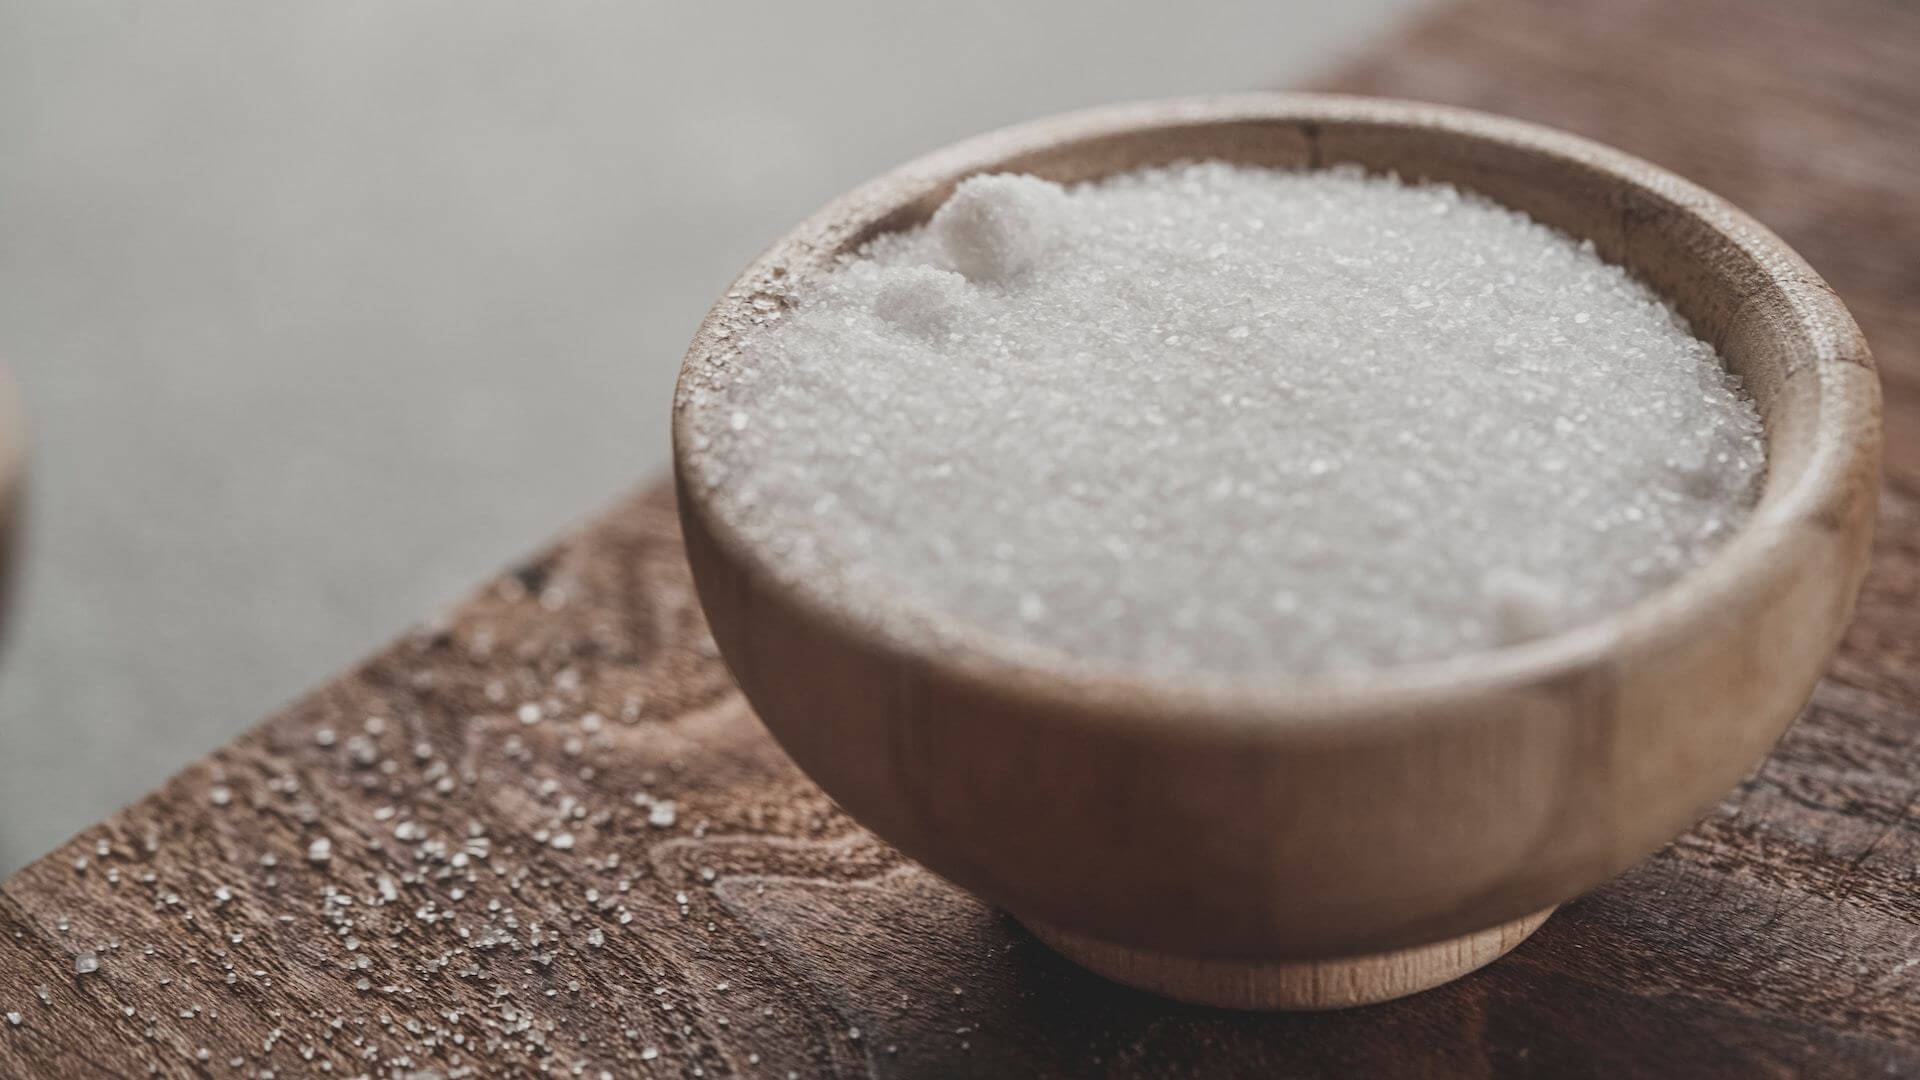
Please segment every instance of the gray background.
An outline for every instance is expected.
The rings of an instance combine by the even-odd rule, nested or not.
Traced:
[[[954,138],[1053,110],[1114,100],[1274,85],[1306,77],[1399,17],[1414,0],[1158,2],[1154,0],[976,3],[658,3],[573,0],[0,0],[0,359],[23,383],[36,440],[28,553],[0,678],[0,874],[121,804],[664,465],[671,377],[691,328],[739,266],[793,221],[861,178]]]

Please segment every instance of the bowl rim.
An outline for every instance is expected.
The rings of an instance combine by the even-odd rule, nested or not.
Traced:
[[[808,216],[748,265],[703,319],[681,364],[674,398],[672,432],[674,470],[682,510],[738,571],[815,623],[854,641],[869,652],[1001,698],[1021,700],[1054,714],[1157,731],[1176,725],[1191,736],[1287,737],[1316,731],[1351,738],[1371,724],[1388,729],[1419,722],[1419,714],[1577,677],[1706,630],[1725,602],[1802,572],[1790,559],[1794,531],[1829,518],[1832,495],[1865,467],[1878,477],[1878,393],[1847,392],[1840,384],[1855,367],[1872,374],[1872,359],[1849,311],[1805,261],[1774,233],[1718,195],[1640,158],[1552,127],[1458,107],[1389,98],[1290,92],[1219,95],[1110,105],[1058,114],[978,135],[917,158],[868,180]],[[737,328],[750,317],[749,300],[788,287],[805,273],[787,274],[799,258],[821,263],[892,227],[893,216],[967,175],[991,170],[1014,158],[1108,137],[1245,122],[1304,127],[1329,124],[1421,129],[1544,156],[1602,173],[1609,181],[1655,195],[1746,253],[1790,302],[1788,318],[1814,349],[1809,375],[1819,381],[1811,452],[1789,485],[1778,482],[1770,463],[1759,500],[1746,523],[1702,564],[1623,609],[1535,641],[1379,668],[1308,675],[1189,672],[1151,675],[1019,640],[949,613],[853,602],[848,582],[804,579],[752,544],[706,498],[693,431],[699,376],[740,355]],[[1820,437],[1863,430],[1869,437]]]

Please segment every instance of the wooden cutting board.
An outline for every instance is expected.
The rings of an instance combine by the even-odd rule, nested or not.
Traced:
[[[707,639],[682,559],[671,497],[653,486],[424,626],[0,885],[0,1076],[1030,1076],[1621,1076],[1920,1075],[1920,303],[1920,77],[1920,9],[1867,1],[1536,3],[1451,6],[1347,66],[1327,87],[1453,102],[1545,121],[1640,153],[1733,199],[1798,246],[1853,307],[1880,361],[1887,395],[1888,475],[1874,565],[1846,646],[1805,714],[1766,763],[1691,833],[1603,888],[1569,905],[1500,964],[1436,991],[1369,1009],[1318,1015],[1234,1014],[1181,1006],[1111,986],[1057,958],[1009,920],[902,860],[849,822],[791,766],[740,702]]]

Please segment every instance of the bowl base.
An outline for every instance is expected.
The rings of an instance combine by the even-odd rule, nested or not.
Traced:
[[[1115,982],[1191,1003],[1245,1010],[1327,1010],[1376,1003],[1416,993],[1464,976],[1509,952],[1533,933],[1555,909],[1551,907],[1469,935],[1399,950],[1339,959],[1285,962],[1171,954],[1111,944],[1039,923],[1021,921],[1037,938],[1072,961]]]

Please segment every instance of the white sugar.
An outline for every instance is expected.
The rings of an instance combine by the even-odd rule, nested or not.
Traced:
[[[1197,162],[1066,189],[1027,176],[968,180],[924,228],[883,236],[833,271],[796,284],[786,318],[771,310],[740,349],[694,379],[695,482],[707,486],[720,513],[776,557],[777,571],[869,607],[911,611],[927,625],[958,622],[1081,659],[1157,672],[1316,673],[1431,659],[1540,637],[1621,609],[1696,565],[1745,520],[1765,469],[1758,416],[1711,348],[1647,288],[1566,236],[1467,193],[1343,170],[1294,174]]]

